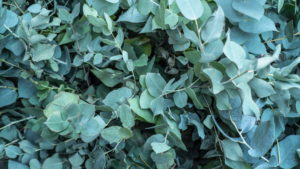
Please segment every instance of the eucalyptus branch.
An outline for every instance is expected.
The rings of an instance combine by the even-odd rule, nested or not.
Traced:
[[[47,88],[51,90],[59,90],[59,88],[58,87],[54,87],[46,86],[35,81],[31,78],[30,79],[29,78],[30,82],[36,85],[41,86]],[[70,90],[74,92],[77,91],[71,88],[67,87],[66,87],[65,90]]]
[[[108,28],[109,32],[110,30],[110,34],[111,34],[119,49],[122,55],[123,55],[123,51],[120,45],[116,39],[112,32],[109,28],[107,24],[104,25]],[[129,63],[128,61],[127,65],[128,64],[131,70],[132,75],[134,80],[134,85],[133,94],[130,99],[134,96],[135,91],[137,83],[136,85],[136,79],[134,74],[133,69]],[[102,18],[98,15],[99,18],[104,19]]]
[[[11,142],[5,145],[5,147],[6,147],[15,143],[19,141],[19,139],[15,139],[17,140],[14,140]]]
[[[171,92],[167,93],[165,93],[160,96],[162,96],[176,92],[182,91],[187,89],[188,88],[200,88],[209,87],[213,86],[208,83],[205,84],[200,86],[191,86],[191,85],[188,87],[183,88],[176,90],[167,90]],[[192,84],[193,85],[195,82]]]
[[[242,140],[243,141],[239,143],[246,145],[249,149],[253,149],[245,140],[243,136],[242,137],[242,132],[239,131],[235,123],[232,119],[230,113],[229,111],[229,115],[230,119],[234,126],[239,135]],[[259,158],[261,158],[267,162],[268,164],[269,162],[269,160],[262,156]]]
[[[116,146],[112,149],[104,153],[106,154],[110,153],[112,151],[116,150],[119,145],[123,140],[124,139],[121,139]]]
[[[281,40],[288,38],[286,36],[281,38],[280,38],[268,41],[262,43],[267,43]],[[295,36],[300,34],[300,32],[298,32],[293,35]]]
[[[15,5],[4,2],[2,2],[2,4],[7,5],[13,6],[16,7]]]
[[[0,59],[0,61],[4,62],[14,67],[21,69],[22,71],[26,71],[24,69],[17,65],[15,65],[2,59]]]
[[[24,13],[20,8],[16,2],[15,0],[14,2],[16,6],[23,15]]]
[[[24,121],[35,118],[35,116],[31,116],[17,121],[12,122],[5,126],[1,128],[0,129],[1,130],[14,124],[19,123],[23,121]]]
[[[220,84],[224,84],[223,85],[231,82],[240,77],[249,72],[253,72],[253,70],[248,70],[239,75],[235,76],[235,77],[228,80]]]

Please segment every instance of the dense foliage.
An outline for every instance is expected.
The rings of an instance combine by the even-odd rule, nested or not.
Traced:
[[[77,169],[82,168],[93,169],[111,168],[124,169],[193,169],[232,168],[243,169],[300,168],[300,117],[300,70],[297,66],[300,62],[300,15],[297,0],[73,0],[0,0],[0,129],[0,156],[5,169]]]

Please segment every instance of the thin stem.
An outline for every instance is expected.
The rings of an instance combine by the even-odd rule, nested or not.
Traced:
[[[279,162],[281,161],[280,158],[281,160],[280,155],[280,146],[279,148],[278,138],[276,139],[277,143],[278,152]]]
[[[8,89],[18,90],[18,88],[9,86],[0,86],[0,88],[10,88]]]
[[[86,72],[84,64],[83,67],[84,73],[86,76]],[[89,88],[90,86],[88,79],[87,77],[87,81],[86,79],[88,86]]]
[[[286,36],[281,38],[280,38],[269,41],[264,42],[262,43],[267,43],[281,40],[288,38]],[[297,32],[297,33],[293,35],[295,36],[300,34],[300,32]]]
[[[146,160],[145,162],[144,160],[141,155],[142,154],[139,155],[141,159],[147,166],[148,167],[151,169],[153,169],[147,164]]]
[[[20,37],[14,33],[13,33],[11,29],[4,24],[3,25],[11,34],[20,39]]]
[[[248,70],[242,73],[243,74],[238,75],[233,78],[229,79],[229,80],[222,83],[220,84],[224,84],[222,85],[229,83],[238,78],[241,76],[242,76],[247,73],[250,72],[254,71],[252,70]]]
[[[201,41],[200,34],[200,28],[198,31],[198,24],[197,19],[195,20],[196,26],[197,30],[196,28],[198,35],[199,40],[201,47],[201,51],[205,54],[203,47],[203,45]]]
[[[208,87],[212,86],[208,83],[205,84],[200,86],[192,86],[190,85],[189,87],[183,88],[176,90],[167,90],[171,92],[163,94],[160,96],[162,96],[176,92],[186,90],[188,88],[201,88]]]
[[[167,136],[169,135],[169,127],[168,130],[164,139],[165,140],[164,142],[165,144],[167,140]]]
[[[188,88],[192,87],[194,84],[198,82],[201,78],[199,77],[197,80],[190,84]]]
[[[23,15],[25,13],[19,8],[18,4],[14,1],[14,2],[16,6],[20,11]]]
[[[80,47],[78,41],[79,40],[76,40],[78,48],[79,52],[80,51]],[[74,34],[75,34],[75,32],[72,24],[70,24],[71,27]]]
[[[19,139],[17,139],[5,145],[5,147],[6,147],[15,143],[19,141]]]
[[[2,2],[2,4],[7,5],[13,6],[16,7],[15,5],[4,2]]]
[[[13,64],[2,59],[0,59],[0,61],[4,62],[14,67],[16,67],[22,70],[22,71],[26,71],[24,69],[19,66]]]
[[[71,138],[71,139],[64,141],[66,143],[70,141],[74,140],[74,138]]]
[[[220,147],[222,152],[223,152],[223,150],[222,146],[221,141],[218,136],[217,133],[215,126],[214,127],[215,133],[217,137],[219,144]],[[202,94],[204,98],[208,108],[211,115],[213,116],[213,114],[211,110],[209,105],[208,104],[208,103],[204,94]]]
[[[110,153],[112,151],[116,150],[119,145],[123,140],[124,139],[121,139],[116,146],[112,149],[104,153],[106,154]]]
[[[31,78],[29,79],[33,84],[47,88],[51,90],[59,90],[59,88],[57,87],[52,87],[46,86],[42,84],[40,84],[35,81]],[[68,87],[64,89],[66,90],[70,90],[74,92],[75,92],[75,90],[71,88]]]
[[[109,124],[115,115],[114,113],[113,115],[110,119],[106,124],[105,127]]]
[[[49,1],[47,4],[46,4],[42,7],[45,7],[53,1],[54,0]]]
[[[24,121],[35,118],[35,116],[30,116],[32,117],[29,117],[22,119],[18,121],[11,122],[11,123],[1,128],[0,129],[1,130],[14,124],[19,123],[23,121]]]

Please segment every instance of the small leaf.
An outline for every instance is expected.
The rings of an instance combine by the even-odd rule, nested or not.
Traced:
[[[19,154],[23,153],[22,152],[19,147],[13,145],[9,145],[9,146],[5,148],[6,156],[13,159],[14,157],[15,159],[18,155]]]
[[[277,31],[277,30],[273,21],[265,16],[263,16],[259,21],[252,19],[248,18],[241,21],[239,24],[240,29],[246,32],[250,33],[259,34],[264,32],[273,31]]]
[[[188,97],[186,93],[187,92],[181,91],[177,91],[179,92],[175,92],[174,97],[174,102],[177,107],[182,108],[185,106],[186,106]]]
[[[201,109],[203,109],[203,107],[197,98],[195,93],[193,89],[189,88],[188,89],[187,87],[185,91],[192,100],[193,102],[196,106],[197,108],[197,106]]]
[[[110,19],[109,15],[104,12],[105,19],[107,24],[107,27],[111,32],[113,28],[112,22],[113,22],[111,18]]]
[[[163,94],[163,88],[165,87],[166,83],[164,79],[159,75],[161,74],[153,73],[148,73],[146,76],[146,84],[149,92],[152,96],[157,97],[158,97]]]
[[[49,128],[51,130],[55,132],[59,132],[62,131],[68,127],[69,123],[68,121],[64,121],[61,116],[61,113],[58,111],[54,111],[52,115],[50,115],[48,119],[45,123]]]
[[[165,29],[165,7],[166,9],[164,1],[162,1],[164,0],[160,1],[160,6],[156,9],[155,14],[155,18],[154,18],[157,25],[161,27],[163,29]]]
[[[54,157],[49,157],[51,158],[47,158],[44,162],[42,166],[43,169],[55,169],[53,168],[58,169],[62,169],[63,167],[63,162],[60,158]]]
[[[115,143],[114,142],[116,143],[119,142],[122,138],[123,137],[119,135],[119,130],[122,128],[118,126],[112,126],[108,128],[105,128],[105,129],[101,131],[101,136],[106,140],[111,143]]]
[[[222,77],[223,79],[223,75],[219,70],[212,68],[207,68],[203,70],[203,74],[204,74],[206,78],[208,78],[212,84],[213,88],[212,86],[212,91],[214,94],[218,94],[219,93],[223,90],[225,89],[223,85],[221,83]]]
[[[173,157],[171,153],[169,152],[164,153],[160,154],[156,154],[154,151],[152,154],[151,152],[151,158],[154,162],[159,164],[163,164],[173,159]]]
[[[31,159],[29,163],[30,167],[30,169],[40,169],[42,166],[40,162],[36,159]]]
[[[164,141],[165,140],[163,135],[159,134],[154,134],[156,135],[153,135],[148,138],[143,146],[145,151],[148,150],[152,150],[152,148],[151,144],[154,142],[159,143],[163,143]]]
[[[141,109],[139,102],[140,102],[139,98],[134,98],[129,100],[130,107],[133,111],[134,112],[145,121],[151,123],[155,123],[156,121],[156,119],[153,119],[153,113],[149,110],[145,109]]]
[[[87,123],[86,122],[83,126],[81,130],[81,133],[85,135],[86,136],[96,136],[100,134],[100,124],[93,118],[94,119],[90,119]]]
[[[143,109],[148,109],[152,106],[149,105],[151,105],[151,101],[155,99],[156,98],[151,95],[150,94],[147,89],[143,91],[140,97],[140,107]]]
[[[292,20],[288,22],[284,30],[286,36],[288,40],[288,42],[292,43],[291,42],[293,41],[294,37],[294,27],[293,20]]]
[[[260,20],[263,16],[264,12],[264,10],[262,6],[258,1],[254,0],[246,0],[248,1],[240,0],[233,0],[232,6],[233,8],[234,9],[239,12],[256,19],[256,20]]]
[[[221,141],[225,156],[227,156],[225,157],[234,161],[243,161],[243,153],[241,148],[238,143],[232,141],[228,139],[225,139]]]
[[[201,36],[202,38],[205,42],[206,43],[212,42],[217,40],[220,39],[223,29],[223,27],[225,23],[225,18],[223,10],[220,6],[211,16],[212,19],[208,19],[208,20],[205,25],[202,31],[201,32]]]
[[[230,31],[227,36],[227,40],[223,49],[224,54],[226,55],[228,59],[235,63],[239,70],[240,69],[243,67],[245,59],[246,59],[246,53],[244,49],[239,45],[234,42],[230,41]]]
[[[120,136],[124,139],[128,139],[132,137],[133,135],[133,134],[128,128],[122,127],[124,128],[120,128],[119,133]]]
[[[203,6],[200,0],[176,0],[177,6],[179,7],[180,11],[187,19],[191,20],[195,20],[201,17],[203,13]]]
[[[249,155],[250,155],[253,157],[260,157],[265,155],[269,150],[273,144],[273,142],[275,135],[275,124],[273,119],[270,120],[265,122],[261,122],[256,129],[253,138],[251,139],[250,146],[254,148],[249,150],[248,151]]]
[[[77,167],[81,165],[81,163],[82,165],[84,161],[84,157],[83,159],[79,153],[76,153],[70,157],[69,160],[72,166]]]
[[[148,15],[151,11],[153,7],[153,3],[149,0],[140,0],[138,3],[137,8],[138,12],[142,15]]]
[[[167,151],[172,148],[170,147],[166,144],[164,143],[152,142],[151,144],[152,148],[156,154],[162,153]]]
[[[130,107],[125,104],[123,104],[120,106],[119,107],[117,111],[121,121],[124,127],[129,128],[133,127],[135,123],[134,122],[134,117],[131,111]]]
[[[103,55],[101,53],[97,53],[94,57],[93,64],[97,65],[95,64],[101,64],[103,60]]]

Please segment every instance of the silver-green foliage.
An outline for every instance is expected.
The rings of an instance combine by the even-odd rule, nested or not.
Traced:
[[[89,169],[110,168],[190,169],[203,168],[300,168],[299,120],[300,114],[300,70],[298,66],[300,62],[300,41],[299,2],[294,0],[81,0],[69,1],[57,0],[45,1],[7,0],[1,2],[0,11],[0,155],[7,169],[40,169],[85,168]]]

